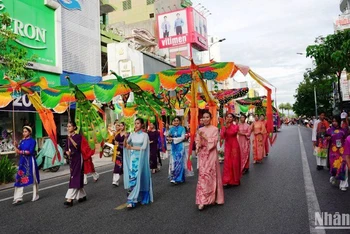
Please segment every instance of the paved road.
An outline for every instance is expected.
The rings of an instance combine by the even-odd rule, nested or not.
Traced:
[[[260,165],[251,165],[250,173],[244,176],[241,182],[241,186],[225,190],[225,204],[221,206],[212,206],[199,213],[195,205],[195,197],[196,177],[189,177],[186,184],[174,186],[167,181],[167,162],[160,172],[153,176],[153,182],[155,202],[151,205],[138,207],[132,210],[123,209],[119,210],[114,209],[126,202],[126,191],[121,187],[113,187],[111,183],[112,175],[111,166],[99,167],[99,172],[103,173],[97,183],[92,182],[91,177],[86,189],[88,196],[88,201],[84,203],[75,203],[72,208],[64,208],[63,204],[66,191],[68,177],[45,181],[40,186],[40,200],[36,202],[30,202],[31,194],[25,195],[25,202],[16,206],[11,205],[13,199],[5,200],[13,195],[13,189],[0,192],[0,207],[1,233],[131,233],[278,233],[310,233],[310,222],[309,213],[318,208],[315,204],[315,197],[321,211],[332,213],[336,212],[345,213],[350,213],[350,191],[344,193],[328,184],[329,177],[327,171],[316,171],[315,160],[312,155],[311,138],[311,130],[301,127],[292,126],[283,128],[279,133],[277,141],[272,149],[269,157]],[[302,151],[305,146],[306,160],[310,166],[303,169]],[[349,233],[350,230],[327,230],[327,233]],[[312,181],[304,177],[303,171],[311,173]],[[305,180],[307,184],[313,181],[314,187],[307,186],[305,191]],[[299,143],[299,129],[304,143]],[[312,191],[316,192],[316,196],[312,196]]]

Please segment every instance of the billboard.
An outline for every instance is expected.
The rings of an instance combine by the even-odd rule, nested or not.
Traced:
[[[193,8],[189,6],[188,8],[160,14],[157,15],[158,42],[159,48],[169,48],[173,47],[182,46],[190,43],[200,51],[207,50],[208,46],[207,33],[207,25],[206,18]]]
[[[158,42],[159,48],[167,48],[177,46],[184,45],[190,42],[189,39],[188,21],[187,14],[187,9],[182,9],[184,10],[180,10],[166,13],[157,15],[157,19],[158,35],[159,35]]]
[[[189,14],[191,18],[189,21],[189,26],[192,30],[191,39],[190,39],[192,44],[193,43],[197,49],[201,51],[209,49],[208,48],[208,41],[207,36],[208,38],[207,31],[207,23],[206,18],[195,9],[193,8],[188,8]]]
[[[342,71],[340,80],[342,97],[343,101],[350,101],[350,86],[349,84],[350,74],[348,74],[345,70],[343,71]]]

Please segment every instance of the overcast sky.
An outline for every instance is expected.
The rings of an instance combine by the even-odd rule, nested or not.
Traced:
[[[311,68],[311,60],[295,53],[301,52],[305,53],[306,48],[309,44],[313,44],[316,37],[320,35],[327,35],[333,33],[333,19],[340,14],[339,0],[223,0],[193,0],[194,6],[200,3],[210,10],[212,14],[207,18],[209,34],[218,36],[227,39],[221,45],[221,49],[222,61],[234,61],[235,63],[247,65],[254,71],[265,78],[277,88],[277,99],[278,103],[287,102],[294,103],[294,94],[299,82],[303,79],[303,74],[306,68]],[[237,79],[241,82],[241,77]]]

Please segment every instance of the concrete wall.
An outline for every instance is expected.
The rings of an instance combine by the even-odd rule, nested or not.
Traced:
[[[100,34],[100,28],[99,1],[80,1],[81,6],[81,10],[69,10],[62,7],[62,50],[63,70],[66,71],[88,75],[95,76],[101,76],[101,57]]]

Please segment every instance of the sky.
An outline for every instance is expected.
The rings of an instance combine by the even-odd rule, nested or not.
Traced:
[[[221,0],[193,0],[193,7],[200,3],[212,13],[207,18],[208,30],[208,34],[227,39],[221,43],[221,61],[232,61],[238,64],[243,64],[248,66],[254,71],[266,79],[277,88],[277,103],[294,103],[295,90],[303,79],[303,74],[306,68],[312,68],[312,60],[296,53],[305,53],[306,47],[311,44],[314,44],[315,38],[321,35],[325,36],[334,32],[333,27],[333,21],[340,13],[338,0]],[[239,81],[249,80],[251,78],[244,78],[241,74],[234,77]]]

